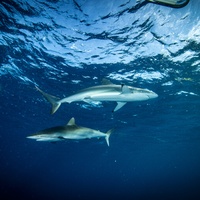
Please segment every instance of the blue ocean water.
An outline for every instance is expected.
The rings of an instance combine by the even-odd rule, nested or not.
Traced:
[[[0,189],[1,199],[130,199],[199,199],[200,195],[200,61],[200,16],[199,11],[200,1],[191,0],[187,6],[177,9],[135,0],[35,0],[2,0],[0,4],[0,117]],[[35,88],[35,84],[48,93],[61,98],[71,95],[84,88],[101,84],[102,78],[107,78],[115,84],[123,84],[152,90],[158,94],[158,98],[148,101],[127,103],[123,108],[113,113],[116,102],[108,102],[89,104],[82,102],[76,102],[69,104],[63,104],[54,115],[50,115],[51,106]],[[43,129],[67,123],[71,117],[75,118],[78,125],[88,127],[105,132],[112,128],[116,129],[110,137],[110,147],[106,146],[105,139],[69,140],[54,144],[46,142],[38,142],[25,138],[29,135]]]

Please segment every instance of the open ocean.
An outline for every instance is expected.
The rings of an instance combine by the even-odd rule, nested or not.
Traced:
[[[173,8],[146,2],[132,0],[0,0],[0,199],[38,200],[93,199],[133,199],[137,200],[150,199],[169,200],[200,199],[200,9],[200,0],[191,0],[184,8]],[[75,102],[63,104],[54,115],[50,114],[51,106],[35,88],[37,86],[47,93],[60,98],[69,96],[84,88],[99,85],[104,77],[117,85],[123,84],[151,90],[158,94],[157,98],[151,100],[138,102],[129,102],[121,109],[113,113],[117,102],[94,102],[90,104],[83,102]],[[66,124],[73,116],[78,125],[106,132],[110,129],[115,128],[110,137],[110,146],[108,147],[104,138],[97,138],[82,140],[66,140],[53,144],[49,142],[38,142],[25,137],[43,129]]]

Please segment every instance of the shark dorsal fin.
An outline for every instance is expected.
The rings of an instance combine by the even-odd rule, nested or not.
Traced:
[[[102,81],[102,85],[109,85],[113,84],[111,81],[105,78],[103,78]]]
[[[127,87],[129,86],[127,86],[123,84],[122,83],[122,88],[121,89],[123,94],[127,94],[131,93],[131,90]]]
[[[66,125],[68,126],[72,126],[75,125],[75,120],[73,116]]]

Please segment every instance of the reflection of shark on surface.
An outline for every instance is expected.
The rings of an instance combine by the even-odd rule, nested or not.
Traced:
[[[75,119],[73,118],[71,118],[69,122],[64,126],[58,126],[46,129],[45,129],[27,137],[27,138],[32,139],[36,139],[36,141],[44,141],[53,142],[62,141],[66,139],[76,139],[74,140],[85,139],[96,138],[105,137],[108,147],[109,145],[109,137],[113,130],[110,130],[106,133],[100,132],[100,131],[84,127],[77,126],[75,123]]]
[[[75,94],[68,97],[62,99],[58,99],[57,97],[50,95],[44,92],[37,87],[36,87],[39,92],[52,104],[52,107],[51,114],[55,113],[58,109],[62,103],[69,103],[79,101],[83,101],[89,103],[93,101],[116,101],[117,105],[114,110],[115,111],[119,110],[122,107],[128,102],[138,101],[142,101],[152,99],[158,97],[158,95],[152,91],[145,89],[137,88],[129,86],[123,85],[116,85],[107,80],[104,80],[103,85],[100,85],[87,88]]]

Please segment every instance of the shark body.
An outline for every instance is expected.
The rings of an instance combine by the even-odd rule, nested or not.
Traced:
[[[54,96],[48,94],[44,92],[37,87],[36,87],[39,92],[52,104],[52,107],[51,114],[55,113],[58,109],[62,103],[69,103],[73,102],[82,101],[89,103],[93,101],[113,101],[117,102],[117,105],[113,111],[115,112],[125,105],[127,102],[142,101],[148,100],[151,99],[158,97],[158,95],[152,91],[147,89],[138,88],[125,85],[119,85],[113,84],[109,81],[106,80],[102,85],[95,86],[84,89],[81,91],[75,94],[65,98],[61,99],[58,98]]]
[[[36,141],[40,141],[53,142],[62,141],[68,139],[73,139],[77,140],[84,139],[98,138],[103,137],[105,138],[108,146],[109,146],[109,137],[113,130],[110,130],[106,133],[104,133],[100,131],[84,127],[77,126],[75,123],[75,119],[73,118],[71,118],[69,122],[64,126],[58,126],[46,129],[45,129],[27,137],[27,138],[31,139],[35,139]]]

